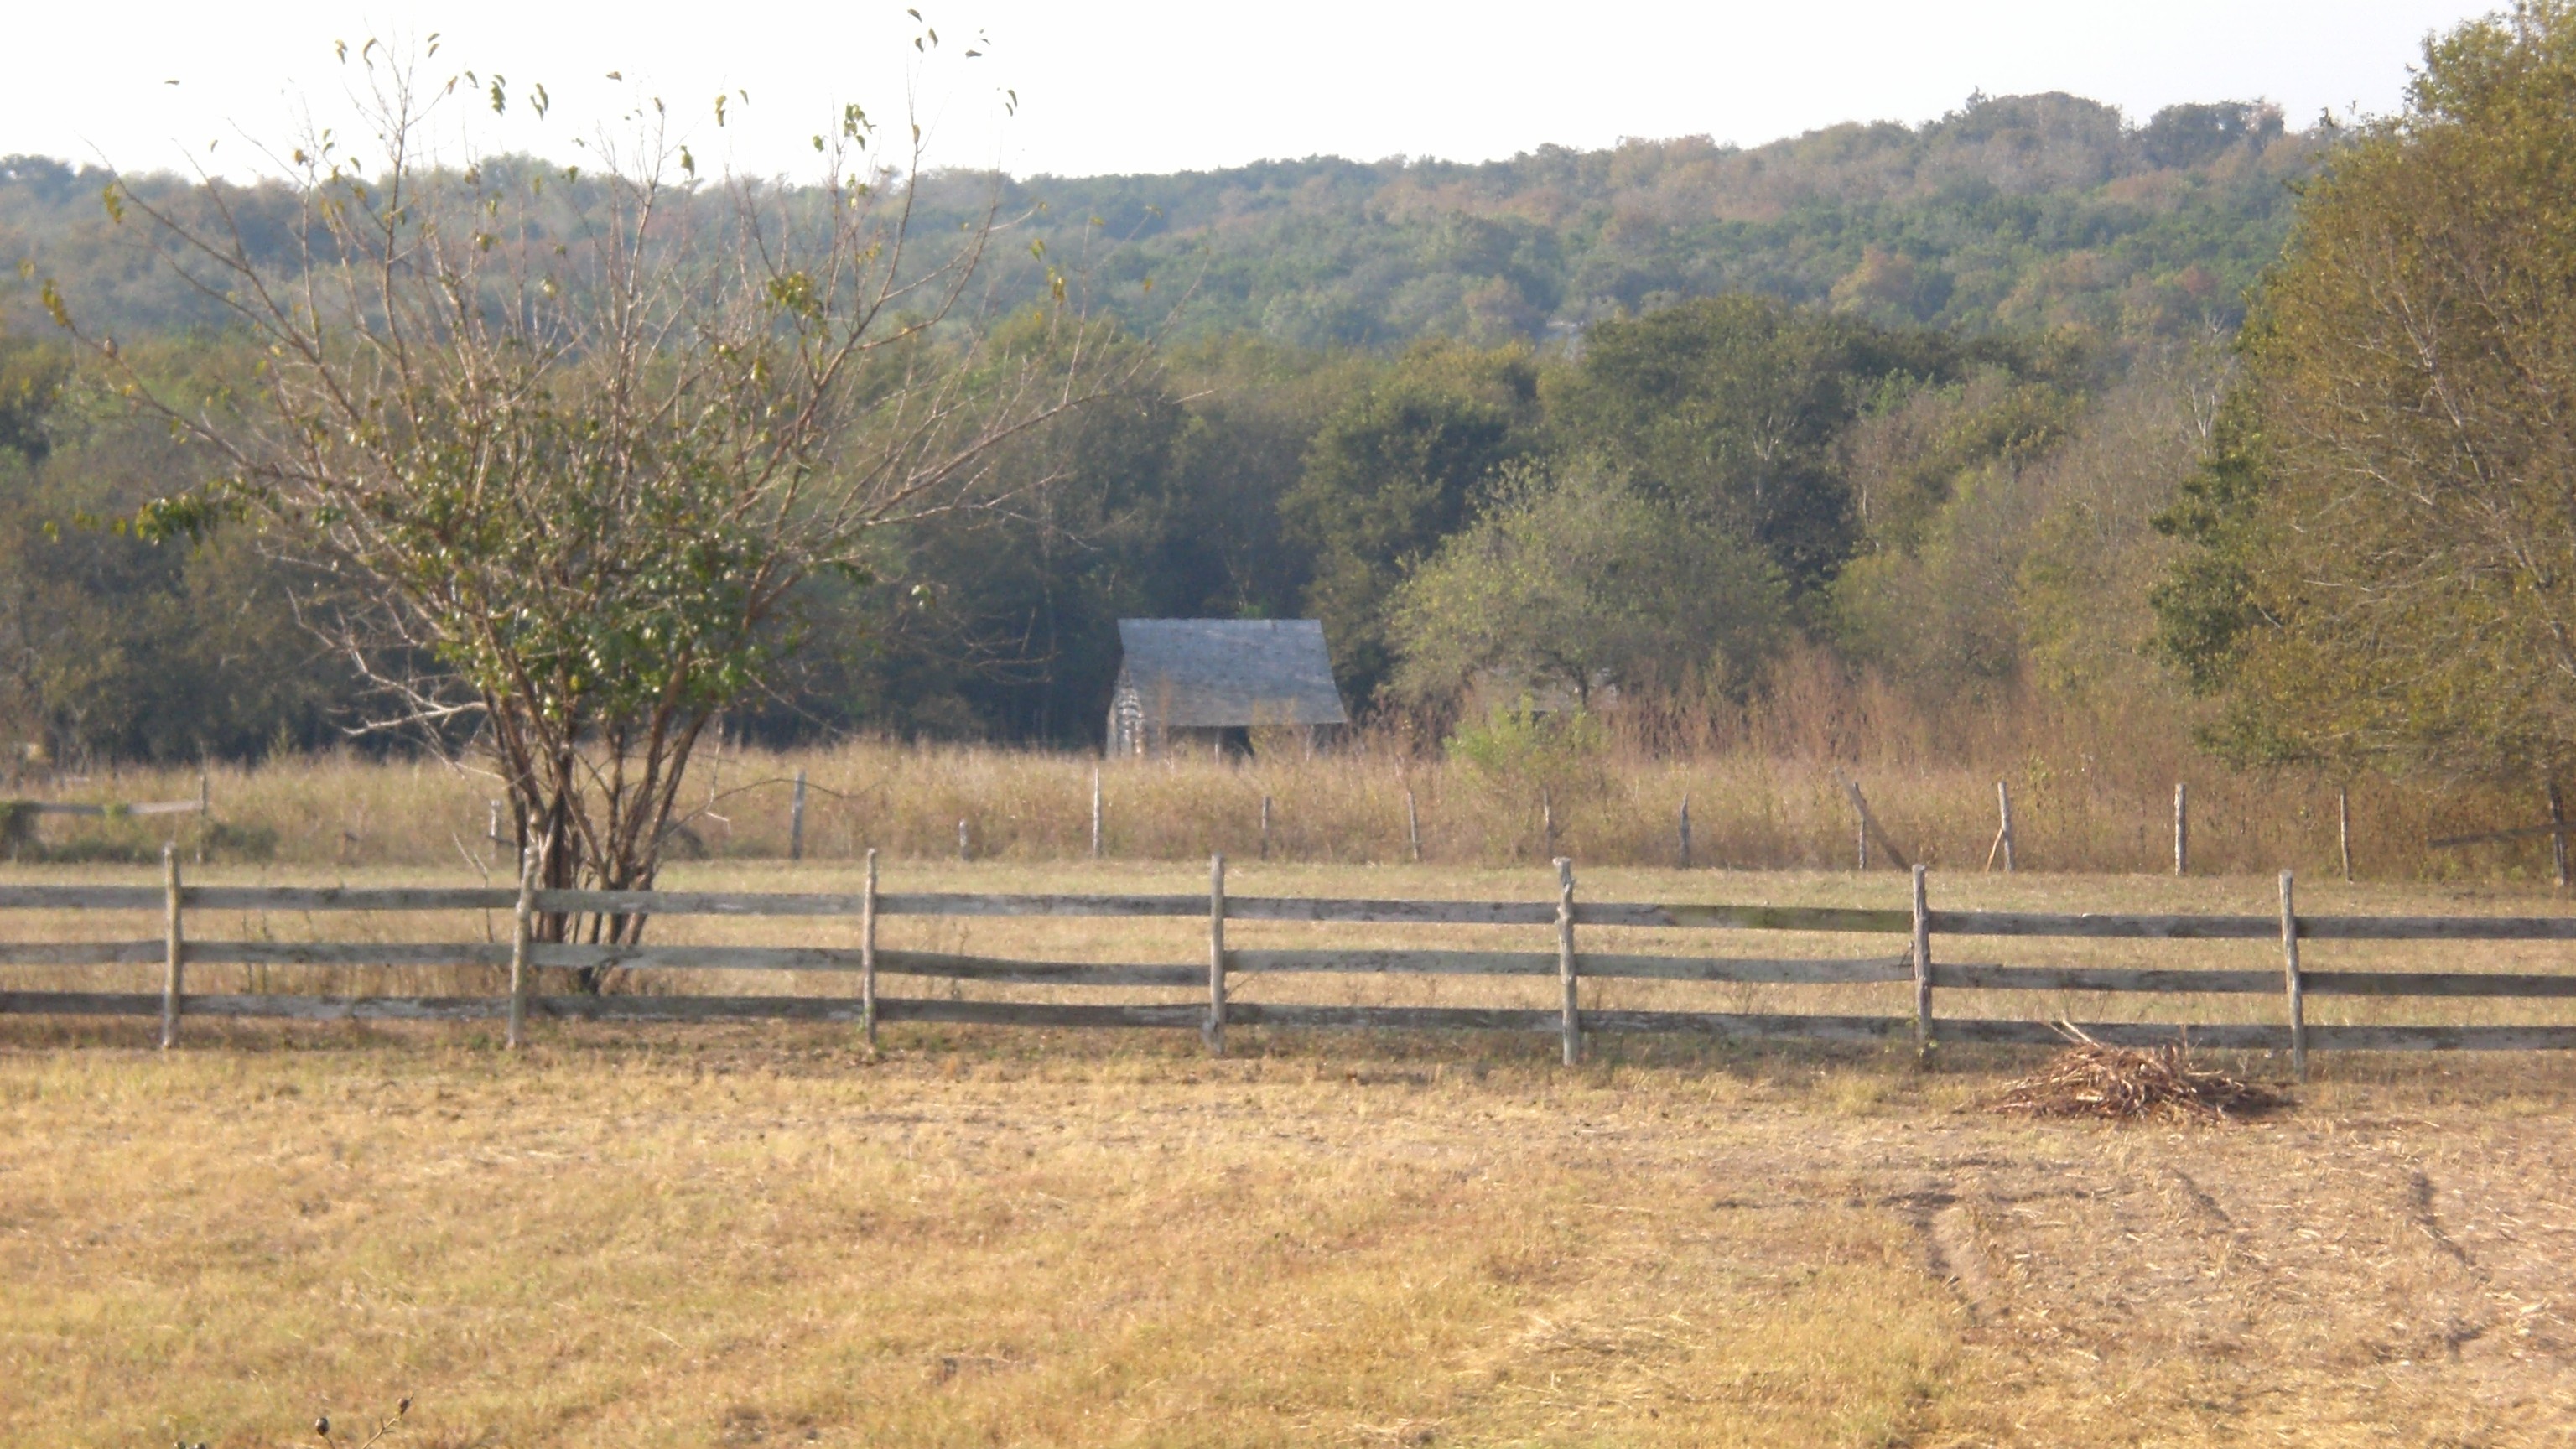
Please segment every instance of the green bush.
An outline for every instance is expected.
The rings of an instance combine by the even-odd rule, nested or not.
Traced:
[[[1599,781],[1604,772],[1609,733],[1598,718],[1586,711],[1539,712],[1525,695],[1513,707],[1493,706],[1482,721],[1462,726],[1444,743],[1449,758],[1485,785],[1497,787],[1547,788],[1562,794],[1569,788]]]

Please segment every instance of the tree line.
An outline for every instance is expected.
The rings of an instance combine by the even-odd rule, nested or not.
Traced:
[[[1594,325],[1575,354],[1432,340],[1395,352],[1292,348],[1245,338],[1182,344],[1001,461],[1005,476],[1046,481],[975,517],[925,516],[872,535],[860,566],[803,579],[786,602],[794,637],[771,681],[733,707],[731,726],[780,742],[855,730],[1067,744],[1095,742],[1117,658],[1118,617],[1320,617],[1345,694],[1356,704],[1439,708],[1472,683],[1583,694],[1599,686],[1740,695],[1782,649],[1805,640],[1863,657],[1921,654],[1873,619],[1880,595],[1919,572],[1963,498],[2052,454],[2128,375],[2123,360],[2073,338],[1960,337],[1736,294]],[[368,680],[300,624],[338,584],[248,529],[145,542],[124,521],[217,463],[131,410],[114,387],[49,344],[7,343],[0,546],[7,551],[5,701],[14,735],[58,757],[245,757],[330,743],[367,715]],[[171,385],[218,389],[253,368],[247,348],[216,336],[119,344],[125,363]],[[1955,684],[1999,683],[2019,658],[1977,660]]]
[[[2401,114],[2298,134],[2260,107],[2175,108],[2140,128],[2068,97],[1981,99],[1929,128],[1847,128],[1748,153],[1680,144],[1471,168],[1284,166],[1221,177],[1015,182],[914,169],[902,195],[938,228],[975,193],[997,214],[1043,187],[1087,204],[1029,206],[1009,233],[1028,261],[956,251],[881,272],[882,295],[909,296],[952,263],[986,279],[986,312],[886,311],[884,367],[813,385],[835,420],[775,457],[785,477],[850,482],[834,448],[891,447],[913,386],[969,447],[922,478],[973,485],[934,507],[907,491],[800,554],[745,616],[724,559],[683,550],[657,566],[702,585],[737,672],[691,683],[687,714],[780,740],[858,730],[1072,744],[1096,739],[1121,615],[1318,616],[1353,702],[1447,719],[1479,694],[1740,703],[1789,655],[1819,656],[1973,708],[2029,690],[2153,700],[2240,763],[2560,782],[2567,770],[2569,528],[2559,399],[2576,20],[2562,0],[2532,0],[2433,42]],[[78,349],[15,325],[0,353],[0,547],[8,550],[0,705],[29,747],[51,755],[255,754],[337,738],[400,654],[315,648],[312,619],[366,611],[401,567],[278,542],[293,526],[349,527],[347,497],[281,507],[305,422],[245,451],[235,419],[279,396],[258,329],[154,312],[161,284],[95,285],[80,325],[51,273],[38,299]],[[870,311],[783,262],[740,297],[730,342],[645,365],[638,387],[695,364],[743,419],[775,415],[785,365]],[[515,218],[488,279],[449,288],[477,327],[501,278],[546,272],[597,206],[643,183],[500,158],[433,186]],[[574,479],[584,507],[672,464],[666,437],[609,458],[579,407],[552,433],[495,415],[489,436]],[[685,235],[834,235],[810,192],[671,187]],[[670,664],[672,620],[643,606],[614,640],[575,614],[550,666],[579,695],[627,656]],[[304,187],[244,188],[226,215],[248,276],[316,195],[367,192],[338,168]],[[717,539],[732,455],[779,446],[750,429],[670,477],[715,480],[672,536]],[[104,192],[182,236],[206,214],[149,177]],[[398,476],[429,435],[419,418],[348,443]],[[490,540],[440,514],[404,524],[487,565]],[[414,664],[452,679],[469,650],[423,633]],[[766,559],[805,504],[781,502],[746,548]],[[1637,258],[1678,247],[1700,261],[1647,286]],[[1057,378],[1063,406],[1013,413],[1035,378]],[[69,174],[14,162],[9,184],[64,189]],[[320,377],[343,363],[317,332],[302,364]],[[611,260],[658,268],[658,241]],[[511,686],[484,683],[480,729]],[[1309,327],[1325,288],[1343,320]],[[556,388],[592,365],[570,348]],[[673,317],[710,304],[679,285]]]

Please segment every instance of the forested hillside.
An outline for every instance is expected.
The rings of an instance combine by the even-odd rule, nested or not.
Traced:
[[[1689,137],[1584,153],[1555,147],[1491,164],[1315,159],[1174,176],[1030,180],[1011,199],[1046,203],[1059,247],[1077,222],[1145,243],[1116,257],[1117,277],[1198,278],[1197,328],[1303,345],[1382,345],[1432,335],[1486,342],[1570,335],[1592,322],[1700,296],[1745,290],[1891,322],[1973,331],[2082,327],[2107,335],[2170,333],[2239,311],[2241,291],[2279,250],[2292,198],[2287,185],[2312,167],[2320,138],[2286,131],[2278,112],[2247,105],[2175,106],[2134,128],[2109,106],[2057,94],[1983,99],[1925,127],[1850,124],[1747,150]]]
[[[1028,443],[1009,466],[1057,482],[976,526],[889,530],[871,570],[810,585],[794,613],[792,663],[736,725],[776,739],[857,730],[1074,742],[1097,736],[1121,615],[1319,615],[1353,701],[1444,711],[1467,680],[1505,678],[1739,701],[1787,658],[1824,659],[1951,701],[2144,680],[2145,588],[2162,546],[2147,525],[2199,450],[2210,389],[2249,285],[2281,248],[2298,182],[2333,142],[2252,105],[2179,106],[2133,126],[2107,106],[2057,95],[1983,99],[1923,128],[1853,124],[1750,150],[1681,139],[1480,164],[1314,159],[1187,175],[1008,181],[951,173],[930,178],[926,232],[978,214],[996,187],[1025,232],[996,250],[997,326],[1063,274],[1137,331],[1185,298],[1158,366],[1117,398]],[[154,266],[101,202],[107,174],[23,156],[0,163],[0,251],[15,260],[0,336],[0,722],[53,757],[242,755],[328,743],[364,714],[352,676],[297,626],[339,583],[239,528],[192,547],[137,542],[115,524],[208,469],[60,351],[36,295],[43,281],[148,375],[213,398],[253,376],[215,307]],[[1577,660],[1488,625],[1497,587],[1587,624]],[[594,180],[507,159],[485,169],[544,189],[559,235],[579,230]],[[252,247],[289,249],[293,198],[276,186],[235,195]],[[179,181],[145,176],[118,184],[185,206]],[[1517,550],[1540,571],[1503,577],[1482,564]],[[1725,618],[1704,606],[1722,575]]]
[[[2136,126],[2098,102],[2055,94],[1983,99],[1924,127],[1853,123],[1750,149],[1693,138],[1630,141],[1605,152],[1554,148],[1486,164],[1317,157],[1174,175],[1009,180],[947,172],[929,192],[926,215],[934,228],[979,215],[993,196],[1066,268],[1095,264],[1106,297],[1135,311],[1144,279],[1195,289],[1185,327],[1199,337],[1251,335],[1295,347],[1387,347],[1430,336],[1489,343],[1569,337],[1591,322],[1697,297],[1745,290],[1870,318],[1974,332],[2079,327],[2107,336],[2170,334],[2241,312],[2241,292],[2280,249],[2295,182],[2312,168],[2324,137],[2287,130],[2276,110],[2238,103],[2175,106]],[[55,277],[101,321],[125,331],[159,331],[214,314],[140,259],[98,204],[107,172],[40,158],[0,159],[0,256]],[[1044,285],[1043,269],[1021,265],[1002,274],[1025,295]],[[22,281],[7,314],[21,328],[39,319]],[[253,230],[253,243],[287,244],[282,218]],[[578,179],[563,184],[567,214],[581,205]],[[173,188],[170,178],[129,178],[136,186]]]

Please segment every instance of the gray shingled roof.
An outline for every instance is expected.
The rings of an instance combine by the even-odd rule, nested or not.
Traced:
[[[1133,620],[1118,621],[1123,651],[1122,684],[1133,684],[1146,718],[1167,727],[1343,724],[1348,720],[1332,676],[1319,620]]]

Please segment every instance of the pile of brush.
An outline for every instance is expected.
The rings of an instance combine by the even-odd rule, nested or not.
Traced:
[[[2008,1084],[1988,1109],[2000,1113],[2053,1117],[2090,1117],[2128,1121],[2172,1119],[2215,1122],[2257,1113],[2282,1105],[2285,1099],[2275,1091],[2191,1064],[2186,1043],[2150,1048],[2126,1048],[2103,1045],[2069,1024],[2060,1025],[2074,1044],[2051,1059],[2039,1072]]]

